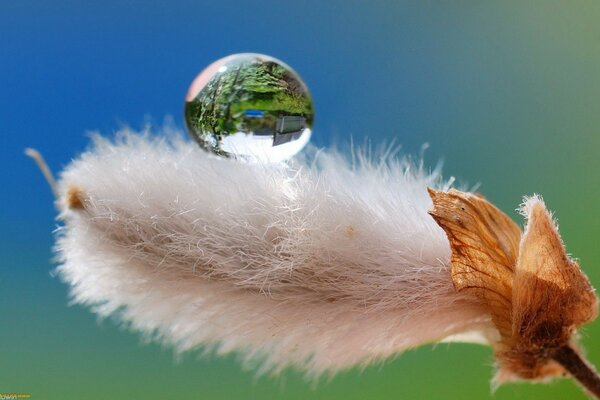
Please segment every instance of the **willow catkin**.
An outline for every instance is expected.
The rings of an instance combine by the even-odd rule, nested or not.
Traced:
[[[487,341],[498,335],[488,313],[479,300],[455,291],[450,276],[450,245],[443,231],[427,213],[432,205],[426,187],[447,190],[450,183],[441,179],[438,169],[428,174],[422,165],[391,155],[375,162],[359,152],[349,161],[334,151],[321,151],[284,164],[253,164],[211,156],[177,134],[164,138],[124,131],[111,141],[95,135],[92,147],[64,169],[58,182],[61,227],[56,247],[60,262],[57,273],[71,287],[72,301],[86,305],[101,316],[116,315],[125,324],[180,351],[196,348],[213,348],[221,354],[235,350],[249,359],[261,359],[264,371],[275,371],[290,365],[300,366],[313,376],[379,360],[420,344],[458,337]]]

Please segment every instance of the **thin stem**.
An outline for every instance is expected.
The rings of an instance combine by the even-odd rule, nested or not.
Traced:
[[[592,365],[582,358],[577,352],[567,345],[560,348],[554,354],[552,358],[560,364],[585,388],[598,399],[600,399],[600,377]]]
[[[30,148],[25,148],[25,154],[32,158],[36,163],[46,179],[55,197],[57,199],[59,195],[56,182],[53,175],[41,154],[37,150]]]

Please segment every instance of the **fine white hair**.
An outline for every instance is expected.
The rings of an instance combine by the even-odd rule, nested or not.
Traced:
[[[246,162],[209,155],[179,132],[137,133],[124,129],[110,140],[95,134],[92,147],[64,169],[58,183],[61,226],[56,247],[60,262],[58,274],[70,287],[73,301],[90,307],[99,316],[115,315],[128,326],[181,351],[198,348],[213,349],[220,353],[236,351],[248,360],[262,360],[261,371],[277,371],[292,364],[305,369],[311,377],[381,360],[406,349],[471,332],[493,329],[488,314],[477,301],[455,291],[449,274],[450,248],[444,232],[427,213],[432,205],[426,187],[447,190],[451,182],[441,180],[438,169],[428,173],[422,165],[390,153],[376,161],[357,150],[347,159],[338,152],[309,150],[292,161],[271,164]]]

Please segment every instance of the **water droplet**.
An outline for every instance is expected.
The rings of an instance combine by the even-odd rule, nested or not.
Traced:
[[[185,120],[189,133],[203,148],[213,153],[223,156],[274,162],[288,159],[301,150],[310,140],[314,115],[312,101],[308,89],[297,73],[284,63],[269,56],[251,53],[244,53],[229,56],[212,63],[197,76],[191,84],[186,97],[185,110]]]

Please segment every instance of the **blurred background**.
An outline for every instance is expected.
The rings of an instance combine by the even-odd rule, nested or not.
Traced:
[[[373,367],[348,371],[315,386],[305,381],[301,372],[289,371],[278,378],[260,377],[242,368],[233,356],[227,358],[201,357],[197,352],[176,358],[170,349],[143,342],[139,334],[120,329],[114,320],[101,321],[82,307],[68,305],[68,288],[52,275],[52,232],[56,225],[51,193],[35,165],[22,154],[27,145],[41,150],[54,171],[58,171],[87,146],[86,131],[97,130],[108,136],[126,124],[138,129],[150,120],[160,126],[169,115],[178,127],[183,127],[183,99],[190,81],[210,62],[234,52],[258,52],[272,55],[295,67],[311,89],[317,111],[313,142],[322,146],[369,138],[374,145],[395,139],[408,154],[415,154],[427,142],[426,162],[432,166],[443,158],[445,174],[472,184],[481,183],[480,191],[521,223],[515,210],[524,194],[540,193],[556,213],[568,251],[578,258],[595,287],[600,286],[600,3],[596,1],[463,1],[448,3],[389,1],[169,1],[0,1],[0,227],[0,393],[27,392],[35,399],[280,399],[491,399],[492,354],[490,348],[461,344],[425,346]],[[498,388],[493,399],[585,399],[574,383],[564,379],[548,385],[514,384]],[[600,366],[600,322],[586,327],[582,339],[590,359]]]

